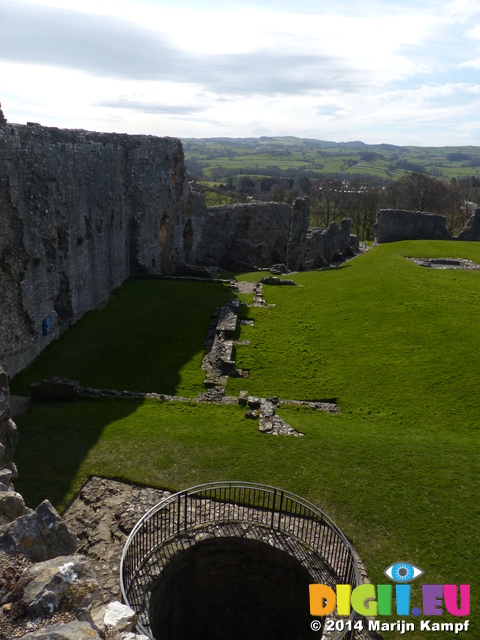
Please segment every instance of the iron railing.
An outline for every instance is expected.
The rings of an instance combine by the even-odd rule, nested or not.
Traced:
[[[295,541],[296,549],[303,549],[303,556],[320,558],[323,565],[322,582],[331,584],[334,589],[335,583],[350,584],[354,589],[359,583],[359,572],[353,549],[344,535],[332,521],[315,505],[292,493],[274,487],[245,482],[219,482],[201,485],[173,494],[156,505],[141,518],[129,535],[122,554],[120,569],[121,590],[124,602],[137,612],[139,631],[152,638],[148,611],[150,591],[168,559],[184,548],[193,545],[198,538],[246,535],[260,539],[267,534],[269,544],[275,544],[275,537]],[[334,639],[354,640],[355,635],[353,624],[355,614],[352,610],[351,621]]]

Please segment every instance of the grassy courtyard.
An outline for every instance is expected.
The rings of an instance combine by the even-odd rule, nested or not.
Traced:
[[[245,419],[242,407],[109,399],[47,403],[17,418],[20,436],[16,458],[20,474],[17,485],[32,507],[46,496],[63,509],[87,477],[94,474],[175,490],[213,480],[244,480],[276,485],[302,495],[326,511],[351,539],[366,563],[373,582],[385,583],[384,568],[398,560],[414,563],[426,573],[412,588],[412,606],[420,604],[420,583],[472,583],[471,638],[480,637],[477,575],[480,515],[478,492],[480,476],[480,397],[477,390],[480,377],[480,336],[477,311],[480,298],[480,272],[423,269],[404,257],[464,257],[480,263],[479,244],[423,241],[379,246],[337,269],[293,275],[298,287],[264,287],[264,296],[275,308],[241,308],[244,316],[255,320],[254,326],[242,326],[241,337],[252,342],[236,349],[237,366],[250,370],[250,378],[230,380],[226,392],[233,395],[245,388],[255,394],[305,400],[336,399],[342,414],[334,416],[299,408],[282,409],[281,416],[306,436],[300,439],[261,435],[255,422]],[[73,377],[90,386],[171,393],[193,396],[203,389],[202,343],[212,310],[232,297],[224,285],[158,281],[131,281],[122,286],[106,309],[89,313],[12,382],[12,392],[24,393],[30,381],[53,375]],[[436,632],[435,638],[452,636]]]

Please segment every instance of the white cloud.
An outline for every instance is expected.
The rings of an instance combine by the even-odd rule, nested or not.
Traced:
[[[447,5],[446,9],[448,14],[450,14],[452,17],[461,22],[466,22],[476,15],[480,15],[480,7],[477,0],[455,0]]]
[[[165,7],[162,0],[150,4],[103,0],[84,0],[81,5],[68,0],[0,0],[0,71],[3,108],[8,119],[37,120],[49,125],[184,136],[290,134],[325,139],[359,139],[401,143],[436,135],[438,144],[454,135],[473,135],[478,99],[469,78],[464,84],[455,75],[463,69],[479,69],[480,59],[474,45],[480,38],[480,28],[468,24],[469,37],[465,39],[463,15],[473,12],[476,4],[461,0],[446,4],[438,0],[422,0],[397,4],[354,2],[342,8],[337,4],[303,2],[302,11],[271,9],[247,5],[241,10],[225,3],[216,11],[186,0],[176,7]]]

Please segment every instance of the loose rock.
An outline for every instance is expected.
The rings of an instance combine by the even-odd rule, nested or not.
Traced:
[[[97,632],[93,629],[91,625],[84,621],[76,621],[65,624],[58,624],[49,626],[43,629],[32,632],[22,636],[21,640],[102,640]]]
[[[0,530],[0,550],[13,555],[23,553],[27,555],[36,563],[63,555],[73,554],[78,548],[78,540],[75,534],[71,533],[63,520],[48,500],[44,500],[33,512],[18,518],[13,522],[4,526]]]
[[[107,605],[104,617],[104,623],[106,628],[113,628],[121,632],[131,632],[133,629],[136,622],[136,614],[131,608],[115,600]]]
[[[34,564],[25,571],[20,582],[24,588],[23,600],[27,606],[27,612],[31,615],[51,615],[61,607],[67,601],[69,609],[79,610],[88,606],[98,589],[98,583],[90,578],[86,556],[74,555],[72,556],[61,556],[47,561]]]
[[[20,494],[13,491],[8,491],[0,493],[0,526],[10,523],[17,519],[18,517],[29,514],[33,510],[26,508],[23,497]]]

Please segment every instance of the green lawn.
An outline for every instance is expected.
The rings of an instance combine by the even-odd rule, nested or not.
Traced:
[[[256,320],[254,327],[242,327],[241,336],[252,344],[236,348],[237,365],[252,372],[248,380],[230,380],[226,391],[233,394],[246,387],[251,393],[301,399],[337,399],[342,412],[337,417],[294,407],[279,412],[291,425],[306,434],[304,438],[273,437],[259,433],[257,423],[244,418],[241,407],[115,400],[98,400],[50,403],[37,407],[17,419],[20,437],[16,455],[20,474],[17,484],[32,507],[46,496],[62,509],[89,475],[95,474],[176,490],[202,482],[234,479],[272,484],[300,494],[324,509],[348,535],[364,558],[373,582],[385,583],[384,568],[398,560],[412,562],[426,573],[412,585],[412,606],[419,604],[420,583],[472,583],[471,638],[480,638],[477,567],[479,563],[480,399],[480,336],[477,311],[480,298],[480,272],[422,269],[404,257],[464,257],[480,262],[480,243],[405,242],[379,246],[339,268],[290,276],[303,287],[264,287],[264,298],[276,308],[242,308],[243,314]],[[180,319],[186,309],[185,297],[176,290],[184,283],[132,281],[120,288],[114,301],[104,310],[89,314],[41,356],[30,372],[20,375],[11,387],[20,390],[41,371],[83,378],[86,385],[165,391],[193,395],[202,388],[203,372],[195,373],[201,359],[203,334],[214,307],[231,294],[220,285],[188,284],[205,292],[187,307],[204,304],[195,321],[183,324]],[[114,321],[120,310],[131,331],[110,343],[111,354],[99,356],[102,340],[90,354],[83,353],[88,343]],[[145,328],[157,322],[160,308],[168,309],[176,325],[143,342]],[[171,364],[162,374],[141,364],[149,361],[154,351]],[[140,361],[123,372],[114,371],[118,350],[125,362]],[[185,341],[191,345],[182,355],[175,353]],[[195,323],[203,325],[189,342]],[[145,314],[145,321],[139,325],[133,318]],[[435,638],[453,637],[439,632]]]
[[[102,310],[89,312],[57,341],[53,343],[26,369],[13,379],[11,386],[12,393],[28,395],[28,385],[32,382],[53,376],[67,377],[79,380],[82,386],[173,394],[180,392],[187,396],[195,396],[203,387],[204,373],[200,368],[204,352],[202,345],[213,311],[234,297],[224,284],[166,280],[130,280],[117,289],[113,301]]]

